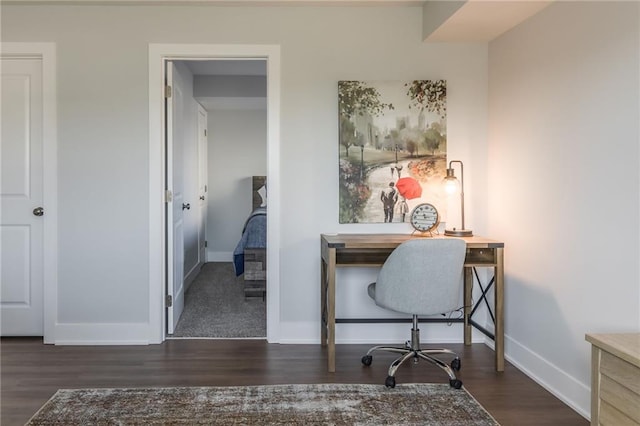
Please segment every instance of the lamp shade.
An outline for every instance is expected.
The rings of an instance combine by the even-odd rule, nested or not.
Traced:
[[[445,235],[461,237],[472,236],[473,234],[471,230],[465,228],[464,196],[464,167],[461,161],[453,160],[449,162],[449,166],[446,170],[446,175],[444,179],[445,191],[450,194],[457,193],[459,190],[461,203],[461,229],[454,228],[450,229],[445,229]],[[459,182],[456,176],[453,167],[454,162],[460,165],[460,174],[461,178]]]
[[[451,170],[453,169],[448,169],[447,172],[447,176],[443,179],[445,187],[445,190],[447,194],[454,194],[460,191],[460,183],[458,179],[451,172],[451,177],[449,174],[449,170],[453,171]]]

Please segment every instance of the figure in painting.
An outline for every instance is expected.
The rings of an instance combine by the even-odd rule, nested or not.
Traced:
[[[401,178],[401,171],[403,167],[401,164],[397,164],[395,168],[397,172],[398,179]]]
[[[399,205],[400,209],[401,219],[402,222],[405,222],[406,216],[406,215],[408,212],[408,205],[405,198],[403,197],[402,197]]]
[[[398,198],[394,183],[390,181],[388,188],[384,189],[381,193],[380,198],[383,204],[384,214],[384,221],[389,223],[393,221],[394,208]]]

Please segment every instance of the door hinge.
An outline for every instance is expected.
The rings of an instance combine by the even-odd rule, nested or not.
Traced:
[[[172,295],[167,295],[166,298],[166,307],[172,307]]]
[[[172,94],[172,87],[168,85],[166,85],[165,88],[165,98],[171,98]]]
[[[207,131],[208,130],[204,129],[204,134],[205,138],[207,135]]]
[[[204,246],[205,248],[208,247],[208,242],[206,241],[204,241]]]
[[[204,185],[204,192],[206,193],[208,190],[208,186],[206,185]]]
[[[166,190],[165,193],[165,202],[167,203],[172,202],[172,191],[170,190]]]

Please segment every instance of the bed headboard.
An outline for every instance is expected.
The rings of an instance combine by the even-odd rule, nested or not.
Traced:
[[[254,210],[258,207],[260,207],[263,201],[263,197],[257,192],[266,184],[266,176],[252,176],[252,210]],[[266,201],[266,193],[265,195],[265,203]]]

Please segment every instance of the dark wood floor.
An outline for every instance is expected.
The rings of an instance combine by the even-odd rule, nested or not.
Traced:
[[[287,345],[269,344],[261,340],[169,340],[162,345],[139,346],[64,346],[43,345],[40,338],[3,338],[0,342],[1,374],[1,413],[0,422],[3,426],[22,425],[60,388],[133,387],[210,386],[306,383],[379,383],[383,385],[389,363],[394,359],[393,354],[377,354],[371,367],[363,367],[360,359],[369,346],[357,345],[338,345],[336,353],[336,373],[326,372],[326,350],[317,345]],[[495,373],[493,366],[493,351],[481,343],[467,347],[460,345],[447,345],[461,356],[463,365],[459,375],[466,388],[503,426],[512,425],[588,425],[586,420],[507,362],[504,373]],[[448,382],[446,374],[434,366],[422,362],[401,367],[396,375],[398,383],[421,382]]]

